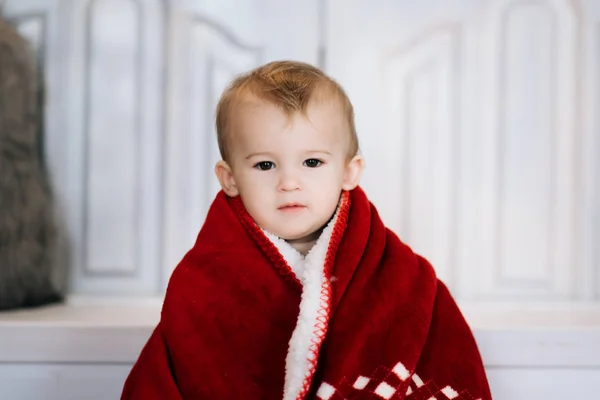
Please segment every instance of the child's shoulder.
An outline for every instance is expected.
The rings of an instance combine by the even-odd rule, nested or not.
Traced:
[[[388,247],[388,251],[392,250],[394,254],[390,254],[390,258],[394,260],[396,265],[404,269],[406,273],[416,274],[428,280],[438,280],[435,269],[430,261],[426,257],[415,251],[411,245],[404,241],[392,230],[386,227]]]

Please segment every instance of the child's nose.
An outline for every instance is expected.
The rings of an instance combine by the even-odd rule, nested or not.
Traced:
[[[280,191],[291,191],[299,189],[300,187],[299,179],[298,178],[294,171],[282,171],[279,178],[278,189]]]

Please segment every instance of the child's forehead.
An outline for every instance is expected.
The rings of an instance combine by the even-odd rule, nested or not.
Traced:
[[[303,152],[308,149],[324,149],[328,151],[338,153],[338,148],[345,152],[350,136],[350,127],[348,123],[341,104],[333,99],[316,98],[308,104],[305,110],[288,110],[272,101],[250,94],[240,99],[231,111],[230,118],[229,142],[232,147],[250,153],[268,151],[279,151],[292,152],[296,150]]]
[[[346,116],[343,107],[342,102],[332,96],[326,97],[316,97],[310,100],[304,108],[294,108],[280,104],[267,98],[262,98],[252,93],[241,95],[232,106],[230,118],[234,119],[242,115],[246,120],[249,118],[260,118],[262,113],[277,114],[282,118],[289,120],[299,116],[308,119],[313,120],[316,118],[327,121],[340,120],[346,120]]]

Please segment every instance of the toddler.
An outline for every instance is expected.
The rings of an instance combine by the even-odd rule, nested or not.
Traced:
[[[386,228],[358,183],[365,164],[359,151],[352,106],[342,88],[322,71],[304,63],[283,61],[269,63],[235,79],[223,94],[217,108],[216,125],[221,158],[214,169],[223,190],[216,196],[195,244],[172,273],[159,323],[142,351],[125,384],[121,399],[280,399],[289,400],[312,399],[331,400],[354,399],[491,399],[483,364],[473,335],[445,285],[437,279],[433,267]]]

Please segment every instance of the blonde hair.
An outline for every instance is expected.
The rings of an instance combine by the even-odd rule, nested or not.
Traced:
[[[268,101],[279,107],[289,116],[298,112],[306,113],[309,103],[318,96],[322,98],[329,97],[339,101],[350,129],[351,138],[350,139],[349,158],[354,157],[358,152],[359,146],[355,127],[353,107],[347,95],[340,85],[318,68],[306,63],[291,61],[276,61],[264,65],[238,77],[226,88],[219,101],[216,112],[216,127],[219,150],[224,161],[228,161],[229,155],[227,148],[228,128],[231,114],[235,105],[244,96],[250,94],[262,100]]]

